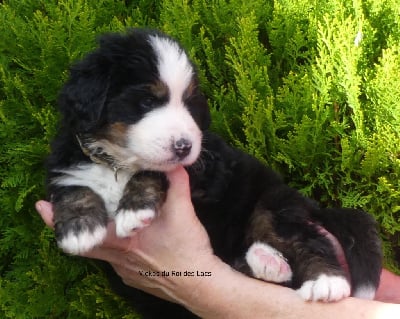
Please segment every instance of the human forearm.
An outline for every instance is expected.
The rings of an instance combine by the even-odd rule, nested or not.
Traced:
[[[346,318],[381,319],[400,318],[400,305],[387,304],[353,298],[348,298],[340,302],[330,303],[305,302],[291,289],[249,278],[233,270],[228,265],[221,263],[215,266],[211,277],[205,278],[195,278],[196,282],[186,282],[190,287],[181,282],[177,293],[184,306],[202,318],[212,319],[227,318],[254,318],[287,319],[297,318],[320,319],[342,319]]]

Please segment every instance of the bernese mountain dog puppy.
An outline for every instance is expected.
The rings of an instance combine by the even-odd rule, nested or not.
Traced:
[[[117,236],[126,237],[151,223],[166,195],[168,183],[164,173],[180,165],[185,166],[189,174],[193,203],[199,218],[208,232],[215,254],[236,269],[252,277],[292,287],[306,300],[323,301],[336,301],[351,295],[364,298],[373,298],[379,282],[382,259],[380,242],[375,222],[371,216],[361,210],[338,208],[322,208],[316,203],[285,184],[277,174],[254,158],[226,144],[222,139],[208,131],[210,116],[206,99],[200,91],[195,68],[182,47],[174,40],[158,31],[134,29],[122,34],[109,34],[101,37],[99,47],[71,68],[69,78],[60,94],[59,106],[62,117],[59,133],[55,138],[48,161],[48,191],[54,210],[55,233],[58,244],[66,253],[77,254],[85,252],[104,241],[108,220],[115,219]],[[167,313],[177,318],[192,317],[190,313],[178,305],[166,302],[124,285],[118,276],[110,268],[109,276],[115,289],[130,300],[138,311],[150,318],[161,318]],[[336,246],[342,247],[346,262],[341,261]]]

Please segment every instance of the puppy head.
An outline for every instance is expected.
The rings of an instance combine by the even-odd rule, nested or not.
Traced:
[[[210,118],[206,100],[199,90],[195,69],[185,52],[176,41],[158,32],[141,30],[133,30],[126,34],[111,34],[103,37],[97,50],[87,56],[72,68],[70,78],[62,90],[60,97],[60,109],[63,115],[64,125],[74,134],[81,136],[81,142],[86,152],[94,158],[107,158],[107,162],[117,167],[146,169],[166,171],[180,165],[190,165],[197,159],[201,148],[202,130],[208,129]]]

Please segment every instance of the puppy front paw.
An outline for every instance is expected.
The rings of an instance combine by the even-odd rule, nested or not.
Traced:
[[[56,237],[58,246],[65,252],[70,254],[77,255],[84,253],[101,244],[106,236],[107,230],[105,225],[100,224],[94,225],[88,222],[87,218],[81,218],[74,218],[66,222],[58,222],[55,226]]]
[[[265,243],[257,242],[251,245],[246,254],[245,258],[247,263],[252,271],[254,277],[270,282],[279,283],[287,282],[291,280],[292,276],[292,272],[290,267],[286,260],[280,252],[274,248]]]
[[[296,291],[304,300],[309,301],[318,301],[331,302],[338,301],[347,297],[350,296],[351,290],[350,286],[348,282],[344,277],[340,276],[333,276],[322,274],[315,280],[311,280],[304,282],[302,286]]]
[[[148,208],[144,209],[134,210],[119,210],[115,218],[116,229],[116,233],[118,237],[128,237],[132,235],[136,231],[149,225],[156,215],[155,210]]]

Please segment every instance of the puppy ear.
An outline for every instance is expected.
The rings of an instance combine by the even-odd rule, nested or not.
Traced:
[[[59,97],[59,103],[60,111],[63,116],[64,123],[76,133],[88,132],[101,125],[100,119],[107,98],[107,94],[109,87],[110,78],[109,63],[96,52],[89,55],[83,60],[72,67],[70,71],[70,77],[64,86]]]

